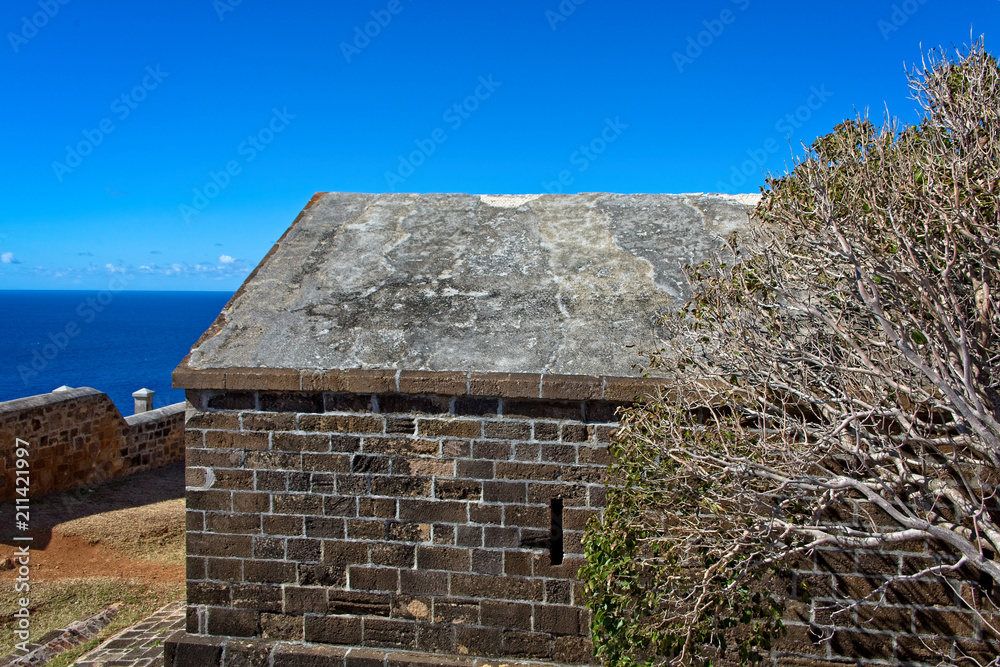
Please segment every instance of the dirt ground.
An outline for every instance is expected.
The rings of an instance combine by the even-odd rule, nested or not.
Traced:
[[[31,574],[33,580],[109,576],[155,581],[169,580],[184,581],[184,469],[181,463],[114,481],[98,487],[59,493],[32,500],[30,504]],[[12,555],[19,544],[11,538],[16,534],[13,530],[14,502],[0,504],[0,561]],[[17,576],[14,570],[0,571],[0,586]]]
[[[177,464],[89,488],[48,495],[30,501],[30,589],[32,633],[35,637],[98,613],[112,604],[121,604],[121,611],[109,627],[90,643],[61,657],[70,659],[112,634],[145,617],[164,604],[185,597],[185,536],[184,465]],[[15,503],[0,503],[0,656],[13,650],[13,642],[10,638],[18,598],[26,593],[15,593],[16,563],[2,564],[22,543],[11,538],[22,533],[14,531]]]

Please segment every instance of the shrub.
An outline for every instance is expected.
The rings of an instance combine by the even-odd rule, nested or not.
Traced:
[[[843,123],[816,141],[788,175],[768,179],[747,234],[731,239],[732,256],[688,269],[695,297],[664,323],[665,348],[649,356],[650,372],[663,378],[668,393],[625,410],[613,452],[613,488],[604,517],[588,529],[585,577],[596,648],[607,666],[759,660],[782,632],[782,609],[788,594],[808,596],[807,590],[788,591],[783,569],[818,548],[879,549],[925,539],[939,557],[923,571],[895,578],[937,577],[957,589],[961,580],[978,582],[964,603],[979,610],[1000,578],[1000,510],[995,494],[1000,453],[1000,202],[1000,70],[980,41],[953,58],[932,51],[910,75],[910,84],[924,113],[919,124],[874,126],[865,116]],[[865,599],[876,605],[892,579]]]

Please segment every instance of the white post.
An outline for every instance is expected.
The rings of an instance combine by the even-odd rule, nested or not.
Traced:
[[[145,388],[143,388],[131,394],[135,400],[135,413],[137,414],[149,411],[153,409],[153,398],[156,392]]]

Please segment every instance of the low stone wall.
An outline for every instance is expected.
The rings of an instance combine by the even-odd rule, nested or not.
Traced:
[[[29,496],[35,496],[85,485],[95,484],[183,460],[185,404],[181,403],[124,418],[107,395],[91,388],[77,389],[0,402],[0,502],[15,498],[15,475],[17,439],[28,442],[30,479]]]

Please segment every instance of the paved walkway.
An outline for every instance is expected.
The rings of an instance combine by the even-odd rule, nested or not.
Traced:
[[[114,636],[75,662],[74,667],[163,667],[163,642],[171,633],[185,628],[185,613],[186,605],[184,601],[176,601],[165,606],[144,620]]]

